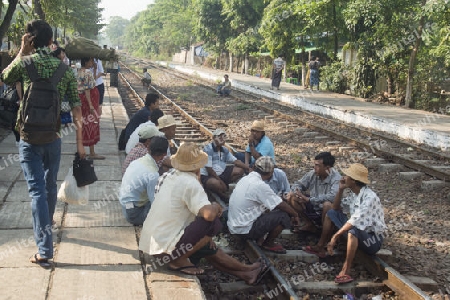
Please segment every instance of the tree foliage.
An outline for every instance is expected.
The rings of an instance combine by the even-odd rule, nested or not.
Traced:
[[[111,17],[110,21],[105,31],[110,40],[113,45],[117,45],[121,48],[124,44],[125,40],[125,31],[127,26],[129,25],[130,21],[121,17],[117,16],[112,16],[114,17]]]

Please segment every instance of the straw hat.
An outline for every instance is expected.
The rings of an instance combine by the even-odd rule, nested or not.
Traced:
[[[161,129],[176,125],[176,123],[174,117],[171,115],[164,115],[158,119],[158,124],[159,124],[158,128]]]
[[[156,126],[152,125],[148,125],[150,126],[145,126],[140,129],[138,133],[140,139],[149,139],[155,136],[158,136],[160,133]]]
[[[181,145],[175,155],[171,156],[171,160],[172,166],[176,169],[180,171],[193,171],[202,168],[208,161],[208,155],[199,148],[195,143],[191,142],[186,142]]]
[[[212,134],[214,135],[212,136],[221,136],[219,135],[225,134],[226,136],[226,132],[222,129],[217,129],[215,130],[214,130]]]
[[[342,171],[345,175],[350,177],[354,180],[356,180],[362,182],[366,184],[369,184],[368,174],[368,170],[364,165],[357,163],[353,164],[352,164],[346,169],[342,169]]]
[[[263,172],[267,173],[272,171],[274,168],[274,163],[273,159],[269,156],[262,156],[258,158],[255,163],[255,167]]]
[[[264,122],[262,121],[255,120],[257,121],[254,121],[251,127],[252,130],[260,131],[264,131]]]

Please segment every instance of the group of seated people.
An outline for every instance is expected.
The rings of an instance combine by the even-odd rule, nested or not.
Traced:
[[[172,116],[166,115],[158,119],[158,131],[155,124],[148,124],[139,129],[139,142],[130,152],[133,156],[125,167],[120,193],[120,200],[126,220],[134,225],[143,225],[139,245],[140,250],[158,260],[166,263],[168,268],[188,274],[200,274],[205,271],[196,265],[203,257],[219,270],[236,276],[249,284],[258,283],[267,271],[267,263],[260,260],[248,265],[243,264],[220,250],[211,239],[221,231],[222,206],[208,199],[207,191],[214,192],[229,203],[227,218],[227,226],[230,233],[244,240],[253,240],[265,250],[281,254],[286,253],[285,247],[275,241],[284,229],[290,229],[294,232],[317,232],[321,229],[320,239],[316,245],[303,247],[304,251],[321,257],[334,254],[334,249],[340,237],[347,238],[347,254],[342,269],[335,279],[335,283],[345,283],[353,281],[350,271],[357,248],[371,255],[380,250],[386,228],[382,206],[379,198],[368,186],[368,171],[365,166],[355,163],[342,170],[343,177],[333,167],[336,160],[330,152],[321,152],[314,158],[314,168],[291,186],[284,171],[276,167],[274,145],[264,131],[264,122],[256,121],[252,124],[246,149],[243,153],[233,153],[226,146],[226,132],[221,129],[214,130],[212,141],[201,150],[196,144],[189,142],[182,144],[174,155],[169,154],[169,140],[174,137],[176,125]],[[228,198],[229,184],[237,181],[236,186]],[[175,125],[171,136],[162,130]],[[133,155],[139,151],[139,159]],[[132,152],[138,147],[143,150]],[[344,190],[349,190],[344,198]]]

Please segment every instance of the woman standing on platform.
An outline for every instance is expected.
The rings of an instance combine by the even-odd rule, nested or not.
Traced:
[[[274,87],[276,87],[278,91],[279,89],[282,77],[282,73],[284,66],[284,62],[282,56],[280,55],[279,57],[274,60],[273,64],[272,77],[271,89],[272,91]]]
[[[311,90],[313,90],[315,85],[317,86],[317,90],[319,91],[319,69],[320,65],[319,58],[317,57],[312,57],[311,61],[309,62],[310,76],[310,86]]]
[[[82,107],[83,127],[82,131],[83,135],[83,146],[89,146],[90,150],[89,159],[105,159],[105,157],[95,154],[94,145],[96,145],[100,139],[99,116],[99,93],[96,87],[96,82],[95,78],[96,69],[94,65],[94,61],[92,57],[90,58],[81,58],[81,68],[77,70],[77,80],[79,97],[82,103]],[[94,67],[94,74],[89,69]]]

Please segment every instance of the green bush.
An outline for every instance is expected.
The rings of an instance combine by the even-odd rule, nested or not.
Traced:
[[[344,93],[348,89],[349,89],[348,85],[348,81],[347,74],[349,74],[347,67],[344,66],[343,62],[339,61],[334,62],[320,68],[320,77],[321,85],[325,87],[325,89],[333,92],[340,93]]]

